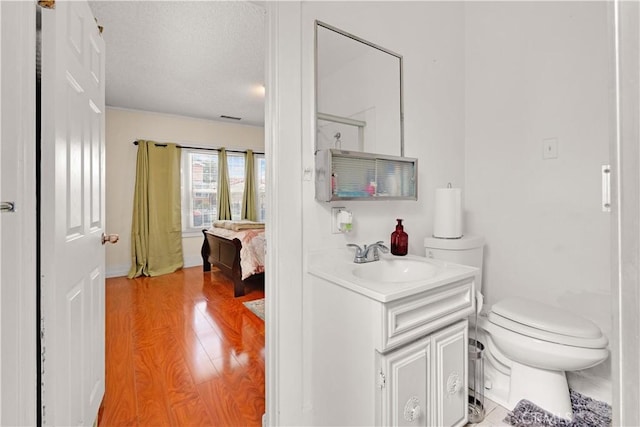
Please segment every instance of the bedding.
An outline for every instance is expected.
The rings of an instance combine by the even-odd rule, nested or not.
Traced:
[[[252,282],[264,284],[264,272],[265,242],[264,225],[260,226],[252,225],[258,228],[248,228],[238,231],[234,231],[232,222],[221,222],[216,226],[202,230],[204,237],[201,251],[203,262],[203,272],[211,271],[211,265],[216,267],[233,282],[235,297],[245,295],[245,284]],[[239,227],[251,227],[246,221]]]
[[[245,220],[236,221],[230,220],[218,220],[213,222],[213,228],[219,228],[231,230],[235,231],[239,231],[251,229],[265,229],[265,224],[261,222],[257,222]]]
[[[252,275],[264,272],[265,239],[264,234],[264,229],[244,229],[241,231],[234,231],[233,229],[221,228],[215,226],[206,231],[209,233],[229,240],[238,239],[242,244],[240,251],[241,280],[245,280]]]

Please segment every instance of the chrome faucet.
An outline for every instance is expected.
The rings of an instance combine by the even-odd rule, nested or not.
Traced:
[[[347,247],[353,247],[357,250],[355,252],[354,263],[366,263],[380,260],[379,259],[379,250],[384,253],[388,253],[389,249],[383,244],[383,241],[379,241],[369,245],[364,245],[363,249],[358,244],[347,244]],[[370,253],[372,254],[370,258]]]

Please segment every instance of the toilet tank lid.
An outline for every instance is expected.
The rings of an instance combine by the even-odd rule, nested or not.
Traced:
[[[469,235],[465,235],[460,238],[456,239],[429,237],[424,238],[424,244],[425,248],[452,250],[464,250],[480,248],[484,245],[485,240],[483,236]]]
[[[501,316],[519,323],[538,329],[554,333],[568,336],[594,339],[603,336],[599,327],[588,319],[581,317],[552,306],[523,298],[510,297],[504,299],[493,305],[491,311]]]

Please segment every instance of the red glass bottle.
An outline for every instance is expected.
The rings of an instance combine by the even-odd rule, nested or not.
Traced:
[[[403,219],[397,219],[397,224],[395,230],[391,235],[391,253],[394,255],[405,256],[408,252],[408,234],[404,231],[402,223]]]

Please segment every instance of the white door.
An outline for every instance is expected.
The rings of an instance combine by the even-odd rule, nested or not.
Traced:
[[[104,266],[105,253],[101,240],[104,228],[104,44],[87,1],[57,1],[54,9],[42,9],[42,68],[41,207],[41,250],[42,408],[43,425],[93,425],[105,390],[104,376],[105,333]]]

